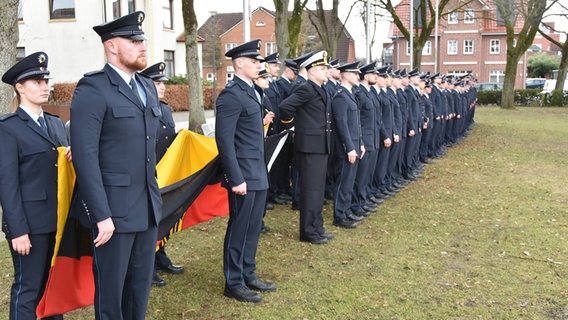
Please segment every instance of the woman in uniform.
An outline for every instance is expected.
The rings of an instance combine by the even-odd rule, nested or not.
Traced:
[[[49,83],[48,58],[45,52],[36,52],[26,57],[6,71],[2,78],[3,82],[14,87],[16,94],[13,104],[15,112],[0,116],[0,140],[2,144],[0,155],[0,204],[3,209],[2,220],[2,230],[6,236],[14,267],[14,280],[11,288],[10,309],[10,319],[36,319],[36,308],[44,292],[54,248],[57,220],[58,146],[69,146],[63,122],[56,116],[43,112],[41,105],[47,102],[50,92]],[[72,160],[69,147],[66,151],[68,160]],[[62,316],[55,316],[48,319],[62,319]]]

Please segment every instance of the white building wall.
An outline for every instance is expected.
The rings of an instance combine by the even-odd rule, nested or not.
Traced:
[[[18,47],[24,47],[26,56],[39,50],[47,53],[49,57],[49,67],[52,78],[51,83],[77,82],[87,72],[101,69],[106,61],[100,38],[91,27],[113,19],[112,2],[105,0],[75,0],[75,19],[49,20],[49,0],[22,0],[23,20],[19,24],[19,38]],[[144,11],[146,16],[143,26],[147,39],[147,57],[148,65],[164,60],[164,50],[170,50],[175,51],[175,75],[186,75],[185,50],[183,44],[176,43],[176,38],[184,32],[181,0],[174,0],[172,7],[174,13],[173,22],[173,30],[163,28],[163,15],[162,0],[136,0],[135,7],[136,11]],[[121,6],[123,16],[127,11],[126,0],[122,0]]]

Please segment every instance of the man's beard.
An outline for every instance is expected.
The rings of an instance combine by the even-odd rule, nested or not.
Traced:
[[[147,61],[145,56],[141,57],[142,56],[138,56],[134,61],[129,61],[125,59],[123,55],[119,54],[119,57],[121,64],[130,69],[139,71],[145,69],[147,65]]]

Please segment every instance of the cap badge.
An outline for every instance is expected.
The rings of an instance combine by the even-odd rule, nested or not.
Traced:
[[[46,56],[44,54],[40,54],[38,57],[38,62],[40,63],[44,63],[46,59]]]

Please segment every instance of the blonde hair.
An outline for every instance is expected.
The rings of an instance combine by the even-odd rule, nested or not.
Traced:
[[[16,95],[14,96],[13,97],[10,103],[10,108],[11,112],[15,112],[19,106],[19,105],[21,101],[20,94],[15,90]]]

